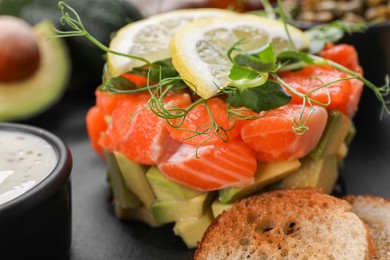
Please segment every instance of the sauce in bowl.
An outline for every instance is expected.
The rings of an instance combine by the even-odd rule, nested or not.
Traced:
[[[56,166],[58,159],[54,148],[44,139],[28,133],[4,131],[0,131],[0,205],[9,201],[21,195],[39,183],[49,175]]]
[[[25,259],[57,259],[62,260],[69,259],[72,236],[72,208],[71,183],[70,178],[72,170],[72,156],[66,144],[54,134],[44,129],[23,124],[0,122],[0,259],[14,260]]]

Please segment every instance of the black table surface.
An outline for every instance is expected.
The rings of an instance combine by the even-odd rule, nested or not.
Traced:
[[[91,149],[85,126],[85,116],[87,111],[94,103],[94,89],[86,89],[82,94],[75,92],[69,92],[55,105],[48,111],[39,116],[24,122],[44,128],[56,134],[68,145],[73,157],[72,187],[73,205],[73,237],[70,255],[70,260],[99,259],[192,259],[194,251],[188,250],[180,239],[173,234],[172,226],[168,225],[160,228],[151,228],[142,223],[120,221],[115,218],[112,206],[108,198],[108,188],[106,180],[106,168],[104,163]],[[354,119],[357,130],[357,134],[350,148],[348,156],[341,171],[342,180],[345,184],[345,192],[349,194],[371,194],[390,197],[390,116],[386,115],[380,120],[379,105],[370,91],[365,90],[358,113]]]

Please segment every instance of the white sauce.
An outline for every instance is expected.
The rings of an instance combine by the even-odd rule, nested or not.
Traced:
[[[5,131],[0,130],[0,205],[9,201],[21,195],[39,183],[49,175],[56,165],[58,159],[54,149],[47,141],[40,137],[28,133]]]

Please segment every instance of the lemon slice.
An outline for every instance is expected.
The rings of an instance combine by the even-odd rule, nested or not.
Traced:
[[[207,99],[213,96],[222,88],[228,86],[231,81],[228,78],[232,65],[227,56],[227,50],[231,47],[238,41],[244,39],[246,42],[238,47],[247,51],[260,49],[272,42],[276,53],[290,48],[288,37],[283,23],[282,22],[248,14],[233,14],[225,17],[206,18],[191,22],[176,32],[170,44],[170,48],[173,65],[180,75],[193,90],[202,97]],[[309,41],[303,32],[292,26],[288,26],[288,30],[294,43],[296,48],[303,49],[309,47]]]
[[[178,29],[192,21],[207,17],[220,17],[228,14],[232,14],[232,11],[209,8],[203,8],[201,9],[187,9],[177,10],[148,17],[148,18],[129,24],[120,29],[111,41],[109,47],[111,50],[122,53],[144,58],[150,62],[153,62],[165,59],[170,58],[169,45],[171,39],[173,35]],[[108,53],[107,58],[108,70],[115,76],[117,76],[131,70],[132,68],[144,65],[146,63],[139,60],[121,56],[116,54]]]

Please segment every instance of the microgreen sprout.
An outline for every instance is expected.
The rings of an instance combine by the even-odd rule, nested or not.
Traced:
[[[57,4],[61,12],[62,16],[60,19],[61,24],[70,26],[74,30],[68,31],[64,30],[60,30],[54,27],[53,29],[58,34],[54,37],[75,37],[80,36],[85,37],[93,43],[103,51],[133,59],[139,60],[149,65],[151,65],[149,61],[141,57],[136,56],[115,51],[107,47],[90,34],[84,26],[76,10],[70,6],[65,2],[61,1]]]
[[[353,71],[333,61],[297,49],[291,37],[288,26],[291,18],[283,9],[281,0],[277,0],[278,8],[273,9],[267,0],[261,0],[268,16],[277,19],[275,14],[278,14],[284,26],[289,42],[289,49],[276,54],[271,43],[257,50],[245,51],[239,47],[251,39],[241,39],[228,49],[226,54],[233,66],[228,76],[231,82],[226,88],[221,89],[215,96],[222,95],[227,99],[227,120],[234,120],[233,126],[227,129],[217,123],[212,113],[207,100],[202,98],[195,99],[187,108],[172,107],[167,100],[169,93],[185,90],[192,91],[187,87],[193,83],[183,80],[175,69],[170,59],[152,63],[144,58],[118,52],[105,46],[88,33],[76,11],[64,2],[58,2],[62,15],[60,22],[68,25],[74,30],[70,31],[64,31],[54,28],[57,33],[57,37],[72,37],[81,36],[85,37],[105,52],[142,61],[147,65],[135,68],[127,73],[142,75],[147,78],[147,86],[140,87],[123,76],[113,77],[105,70],[100,90],[116,94],[131,94],[143,92],[149,92],[151,97],[146,108],[150,109],[154,114],[163,119],[172,127],[192,133],[186,138],[203,137],[198,146],[205,144],[216,134],[224,141],[228,141],[228,132],[234,127],[237,120],[251,120],[265,116],[270,111],[288,104],[291,100],[291,95],[296,96],[302,99],[302,110],[299,117],[292,119],[293,124],[292,129],[297,135],[304,134],[308,129],[307,123],[317,106],[329,107],[331,100],[329,86],[340,81],[354,79],[359,80],[372,90],[382,105],[382,113],[390,113],[385,97],[390,95],[389,76],[386,76],[384,86],[378,87],[366,79],[358,72]],[[278,74],[283,71],[300,69],[307,65],[328,65],[350,76],[329,82],[323,81],[318,75],[316,79],[322,81],[320,85],[307,93],[301,93],[285,82]],[[364,27],[354,27],[338,23],[313,28],[306,34],[312,38],[311,53],[317,53],[324,47],[325,42],[336,41],[346,32],[360,30]],[[188,114],[199,105],[205,105],[209,119],[209,123],[200,125],[195,129],[186,129],[183,125]],[[317,91],[325,91],[327,95],[327,102],[321,102],[312,98],[312,94]],[[309,113],[305,113],[306,109],[310,109]],[[196,85],[191,88],[196,90]]]

